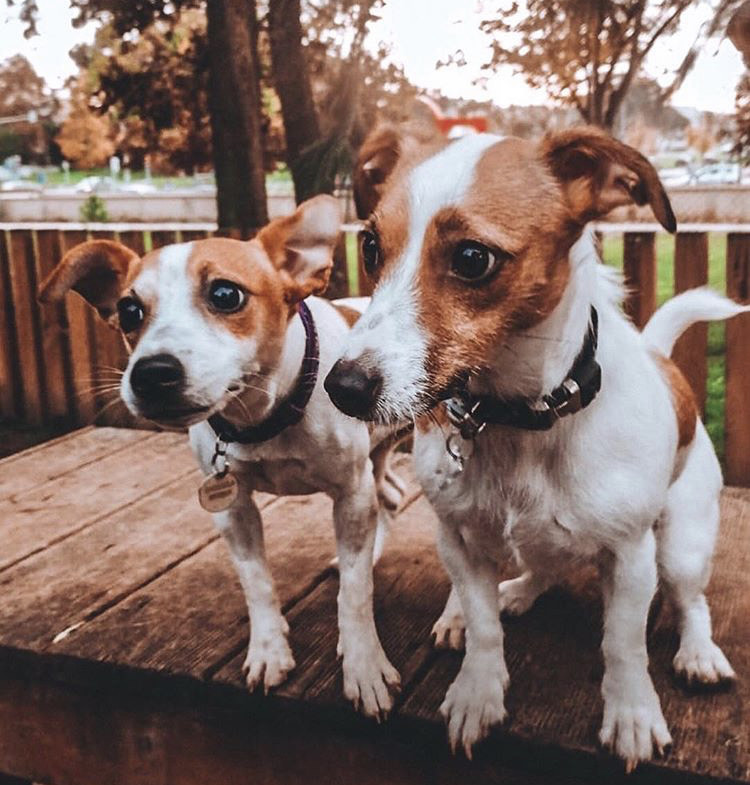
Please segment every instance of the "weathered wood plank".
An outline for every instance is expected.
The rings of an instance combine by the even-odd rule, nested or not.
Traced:
[[[9,244],[7,232],[1,232],[0,237],[0,417],[19,418],[22,411],[22,395],[20,375],[18,368],[18,349],[15,331],[15,306],[12,294],[10,275]]]
[[[601,717],[599,686],[602,669],[600,654],[601,608],[597,582],[583,574],[576,586],[550,591],[522,618],[505,620],[505,650],[511,681],[506,703],[511,720],[482,744],[477,753],[490,757],[500,751],[512,762],[515,748],[550,771],[563,764],[569,772],[592,772],[600,782],[622,775],[621,765],[598,752],[596,735]],[[686,777],[692,771],[729,781],[750,781],[750,717],[742,707],[750,705],[750,685],[743,677],[730,691],[692,693],[674,682],[669,665],[676,649],[675,620],[665,614],[657,623],[649,636],[650,669],[676,744],[666,758],[641,767],[629,782],[669,782],[668,775]],[[750,550],[736,547],[750,536],[750,494],[725,494],[722,501],[722,529],[709,595],[716,638],[740,675],[750,672],[750,654],[747,643],[750,595],[747,591],[747,577],[750,572]],[[401,712],[404,716],[439,723],[438,708],[461,663],[460,654],[441,653],[428,673],[406,699]],[[581,758],[583,750],[591,757]]]
[[[147,437],[148,431],[90,427],[83,430],[73,432],[9,457],[0,462],[0,500],[12,495],[16,496],[32,488],[37,488],[70,472],[97,461],[125,447],[141,441]]]
[[[65,302],[68,324],[68,339],[70,350],[70,360],[74,398],[74,404],[78,423],[83,424],[92,423],[96,413],[96,404],[92,389],[96,383],[95,370],[96,358],[94,344],[95,329],[94,322],[97,317],[93,309],[81,296],[74,292],[70,292],[66,295]],[[77,245],[87,240],[87,233],[82,231],[62,233],[61,252],[66,253]]]
[[[221,541],[212,544],[74,633],[54,651],[94,660],[106,653],[107,659],[130,666],[203,678],[221,668],[226,661],[237,655],[244,659],[247,644],[248,626],[245,602],[225,544]],[[305,497],[274,497],[267,494],[256,494],[259,506],[266,508],[263,513],[266,549],[282,608],[292,606],[329,572],[330,562],[335,553],[331,501],[322,494]],[[409,466],[405,473],[411,492],[416,492],[416,484]],[[180,619],[179,625],[165,623],[165,619]],[[135,637],[129,632],[138,628],[142,633]],[[400,461],[402,474],[405,469],[405,455]],[[140,525],[145,526],[153,522],[146,518]],[[332,608],[335,621],[335,598]]]
[[[655,310],[656,302],[656,271],[655,234],[643,232],[626,232],[624,236],[624,277],[628,292],[624,305],[625,311],[639,328],[643,327]]]
[[[118,233],[119,241],[140,256],[143,256],[145,252],[145,237],[143,231],[126,231]]]
[[[99,461],[96,466],[61,476],[41,489],[33,488],[0,501],[0,525],[2,548],[0,552],[0,570],[5,570],[10,566],[53,543],[78,531],[128,505],[145,494],[190,471],[195,466],[186,443],[173,434],[155,434]],[[4,583],[12,582],[12,577],[5,577]]]
[[[725,437],[726,481],[731,484],[750,486],[750,313],[728,320],[726,327],[726,382]],[[727,295],[741,303],[750,303],[750,235],[730,234],[727,239]]]
[[[34,272],[34,254],[32,233],[17,231],[5,234],[9,243],[10,283],[14,307],[15,333],[17,341],[18,365],[16,371],[20,376],[22,392],[24,418],[30,425],[42,425],[46,420],[46,410],[45,381],[41,347],[41,331],[39,321],[39,310],[36,300],[37,283]]]
[[[705,414],[707,370],[708,326],[705,322],[691,326],[678,340],[673,350],[672,357],[687,379],[693,389],[701,414]],[[674,290],[676,295],[692,288],[706,285],[708,281],[708,233],[678,233],[675,239],[674,272]]]
[[[174,244],[177,240],[177,231],[151,231],[152,249],[153,250],[169,245]]]

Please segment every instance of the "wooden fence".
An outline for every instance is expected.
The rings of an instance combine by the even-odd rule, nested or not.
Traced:
[[[36,287],[68,249],[88,238],[117,238],[138,253],[172,243],[209,237],[214,227],[204,224],[162,225],[0,225],[0,418],[65,429],[92,422],[128,424],[132,422],[115,395],[116,371],[126,363],[126,351],[119,334],[100,321],[93,310],[78,296],[70,293],[60,306],[40,306],[36,299]],[[750,486],[750,314],[729,321],[726,330],[725,472],[728,483]],[[675,293],[708,283],[708,231],[726,231],[726,267],[727,295],[738,301],[750,303],[750,225],[724,226],[694,224],[682,226],[675,240],[674,265]],[[599,225],[599,231],[624,233],[623,267],[630,292],[625,308],[637,325],[643,326],[657,305],[656,225]],[[693,386],[701,406],[705,407],[707,371],[707,325],[695,325],[679,340],[673,356]],[[362,275],[350,282],[344,254],[339,254],[331,295],[366,293]]]

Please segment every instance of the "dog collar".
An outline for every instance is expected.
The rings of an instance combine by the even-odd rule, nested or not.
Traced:
[[[471,394],[464,385],[445,404],[447,416],[458,429],[464,440],[471,440],[489,424],[502,425],[525,430],[540,431],[549,430],[560,418],[571,415],[588,406],[595,398],[601,387],[601,369],[595,358],[598,341],[598,313],[592,305],[589,327],[582,348],[564,381],[549,393],[533,401],[521,398],[503,399]]]
[[[319,345],[317,332],[313,316],[306,304],[303,300],[298,306],[298,312],[304,328],[306,338],[304,355],[294,389],[276,408],[267,419],[258,424],[243,428],[238,428],[229,422],[218,412],[207,419],[219,440],[226,443],[235,442],[242,444],[256,444],[270,440],[287,428],[298,423],[302,418],[317,381],[319,362]]]

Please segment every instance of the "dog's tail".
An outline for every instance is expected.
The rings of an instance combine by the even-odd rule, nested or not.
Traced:
[[[670,356],[675,343],[682,333],[696,322],[725,320],[744,312],[750,312],[750,306],[743,306],[710,289],[703,287],[689,290],[669,300],[655,312],[643,329],[642,336],[647,345],[666,356]]]

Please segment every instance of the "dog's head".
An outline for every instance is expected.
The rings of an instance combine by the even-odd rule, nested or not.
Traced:
[[[378,284],[369,308],[349,336],[342,356],[325,383],[334,402],[345,412],[365,419],[398,420],[424,412],[469,372],[485,369],[494,352],[513,332],[528,329],[547,317],[560,301],[570,278],[569,251],[587,223],[626,203],[649,204],[658,220],[671,232],[676,222],[665,192],[653,167],[641,154],[595,128],[585,127],[548,135],[540,142],[483,135],[467,136],[437,151],[418,147],[410,161],[392,142],[378,160],[390,164],[390,173],[379,168],[379,180],[387,184],[359,239],[363,266]]]
[[[287,325],[301,300],[326,288],[332,265],[332,250],[338,236],[341,216],[336,199],[321,195],[302,204],[293,215],[273,221],[250,242],[217,238],[167,246],[140,257],[119,243],[106,240],[86,242],[69,251],[39,289],[42,302],[57,301],[73,288],[98,310],[100,316],[122,331],[132,352],[120,386],[121,397],[133,413],[169,426],[183,426],[195,423],[224,408],[237,394],[252,387],[268,390],[268,380],[279,363]]]

